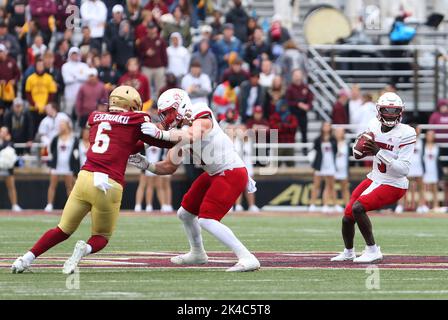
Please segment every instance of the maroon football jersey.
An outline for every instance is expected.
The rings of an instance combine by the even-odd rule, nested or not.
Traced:
[[[148,114],[140,112],[94,112],[89,116],[88,123],[90,130],[89,139],[90,143],[90,147],[87,153],[87,159],[85,164],[81,169],[87,171],[104,173],[117,182],[124,185],[124,176],[129,156],[138,152],[142,149],[143,145],[141,141],[151,145],[163,148],[172,148],[171,143],[156,139],[143,134],[141,131],[141,124],[145,122],[150,122],[151,120]]]

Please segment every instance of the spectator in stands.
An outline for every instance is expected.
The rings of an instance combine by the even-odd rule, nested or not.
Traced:
[[[34,124],[33,118],[29,111],[25,109],[23,100],[20,98],[15,98],[11,109],[5,116],[4,122],[4,126],[6,126],[11,136],[11,143],[26,143],[26,148],[16,148],[17,153],[20,155],[24,153],[29,153],[32,145],[35,133]]]
[[[438,183],[442,180],[443,172],[442,165],[440,159],[440,152],[439,147],[436,143],[435,134],[435,130],[428,130],[425,135],[425,139],[423,149],[423,163],[424,169],[423,182],[427,191],[431,193],[432,204],[431,207],[432,211],[438,211],[440,204],[438,194]]]
[[[43,37],[39,35],[37,35],[34,39],[34,41],[32,45],[27,51],[28,64],[34,64],[36,59],[36,57],[42,57],[45,52],[47,51],[47,47],[44,43]]]
[[[255,106],[254,111],[253,117],[247,120],[245,124],[247,129],[251,130],[255,137],[255,142],[268,143],[269,139],[268,132],[269,134],[269,122],[265,116],[264,110],[262,106]],[[256,156],[267,156],[268,149],[266,148],[257,147],[255,150],[256,152]],[[266,160],[257,160],[256,164],[261,165],[266,164]]]
[[[48,148],[53,138],[58,134],[59,128],[60,123],[64,121],[71,121],[70,117],[65,113],[59,111],[58,107],[55,103],[51,103],[46,105],[45,109],[46,113],[46,117],[42,120],[39,126],[37,133],[36,140],[42,142]]]
[[[162,87],[159,92],[159,96],[164,92],[170,89],[177,88],[179,88],[178,82],[176,76],[172,73],[170,73],[168,72],[165,77],[165,86]]]
[[[225,116],[228,111],[232,110],[234,114],[238,114],[236,109],[239,91],[239,87],[237,85],[234,81],[225,81],[218,85],[215,90],[213,94],[212,101],[212,106],[218,120],[222,120]]]
[[[18,41],[16,37],[13,34],[15,33],[9,33],[8,30],[6,22],[3,20],[4,21],[0,21],[0,44],[3,44],[8,52],[10,56],[16,59],[20,53],[21,49]]]
[[[168,8],[165,4],[163,0],[149,0],[144,9],[147,10],[151,11],[156,21],[159,21],[162,15],[169,13],[169,9]]]
[[[299,125],[297,119],[290,111],[291,110],[285,100],[283,103],[277,103],[276,107],[276,111],[271,115],[269,119],[270,129],[278,130],[278,143],[295,143],[295,136],[298,125]],[[279,156],[294,156],[294,148],[281,148],[277,150]],[[278,161],[280,166],[283,162],[289,167],[294,166],[294,161],[287,160],[289,161]]]
[[[34,121],[34,125],[36,129],[42,120],[45,116],[45,107],[49,102],[54,101],[57,91],[57,87],[56,83],[53,78],[50,74],[46,73],[44,63],[42,59],[36,60],[35,68],[35,72],[28,77],[26,81],[25,89],[26,95],[27,100],[30,106],[30,110],[32,114]]]
[[[237,56],[241,56],[242,50],[241,41],[234,36],[234,26],[229,23],[225,23],[223,30],[223,37],[214,44],[213,49],[218,61],[218,78],[222,75],[225,69],[228,68],[231,63],[230,58],[232,57],[231,53],[235,53]]]
[[[98,69],[98,76],[101,82],[105,84],[106,91],[107,90],[109,94],[116,86],[118,82],[120,74],[119,73],[112,65],[112,59],[111,54],[107,52],[103,52],[100,59],[100,66]]]
[[[341,90],[338,95],[336,102],[333,107],[332,114],[332,123],[335,124],[348,124],[349,122],[349,115],[348,108],[349,94],[345,90]]]
[[[84,128],[87,122],[90,113],[96,110],[98,102],[102,99],[107,99],[108,93],[106,89],[104,84],[98,78],[98,73],[96,69],[92,68],[87,71],[88,80],[80,87],[77,95],[76,104],[76,112],[78,119],[80,128]]]
[[[135,57],[135,42],[134,35],[131,29],[129,21],[123,20],[120,24],[118,33],[113,35],[110,48],[112,56],[112,59],[120,72],[125,72],[127,62],[130,58]]]
[[[15,60],[12,57],[8,56],[8,52],[6,46],[0,42],[0,93],[1,91],[0,100],[0,108],[7,109],[11,106],[12,102],[16,96],[15,88],[20,77],[20,71]]]
[[[177,32],[173,32],[170,37],[170,45],[167,49],[168,62],[168,66],[167,71],[175,74],[178,79],[181,79],[184,75],[188,73],[188,69],[190,60],[190,54],[187,48],[183,46],[183,42],[182,35]]]
[[[16,0],[8,2],[8,6],[12,6],[10,18],[9,16],[8,21],[8,31],[10,35],[15,35],[16,37],[21,34],[22,28],[26,23],[26,10],[27,0]],[[20,46],[16,48],[20,51]],[[21,43],[17,42],[18,46]],[[15,40],[17,41],[17,37]],[[1,30],[0,33],[1,35]]]
[[[285,42],[291,39],[289,32],[286,28],[282,26],[282,17],[277,14],[272,18],[271,25],[268,35],[269,42],[272,47],[272,52],[274,60],[283,54],[284,50],[283,46]]]
[[[91,36],[91,31],[89,27],[87,26],[83,26],[82,29],[82,40],[80,44],[79,45],[80,52],[82,57],[82,60],[86,61],[88,64],[87,57],[90,54],[95,54],[95,55],[100,53],[102,49],[102,43],[97,39],[93,39]]]
[[[212,85],[210,80],[208,76],[204,73],[202,73],[201,65],[199,61],[193,61],[190,66],[190,72],[184,76],[181,82],[181,88],[188,92],[189,95],[193,104],[202,102],[208,105],[209,100],[209,96],[212,92]]]
[[[69,41],[64,39],[59,42],[56,44],[57,49],[54,55],[55,55],[55,60],[54,65],[56,69],[61,70],[63,65],[67,60],[68,53],[69,49]]]
[[[436,111],[432,113],[429,119],[429,124],[436,125],[445,125],[448,127],[448,103],[448,99],[440,99],[438,102]],[[447,127],[447,129],[435,129],[434,131],[438,134],[448,134],[448,129]],[[439,142],[448,142],[448,138],[437,138],[436,141]]]
[[[224,27],[222,23],[222,12],[218,10],[214,10],[213,13],[213,20],[210,24],[210,25],[212,28],[212,40],[217,40],[218,36],[219,37],[222,33],[223,35]]]
[[[307,86],[303,81],[303,72],[299,69],[295,69],[292,74],[292,83],[288,87],[286,92],[286,96],[287,102],[290,108],[291,113],[296,117],[299,123],[301,134],[302,143],[306,143],[308,141],[307,136],[308,122],[307,115],[308,111],[312,109],[313,95]]]
[[[274,79],[276,75],[275,74],[272,63],[269,59],[266,59],[261,62],[261,67],[260,78],[259,82],[262,87],[267,88],[271,87]]]
[[[120,27],[121,22],[125,19],[123,6],[121,4],[117,4],[113,6],[112,11],[112,17],[107,24],[105,29],[104,40],[105,41],[107,50],[111,51],[111,47],[112,39],[119,33]]]
[[[80,52],[77,47],[73,47],[69,50],[68,57],[68,61],[63,65],[61,70],[65,88],[64,90],[65,104],[64,112],[71,116],[73,115],[74,107],[76,103],[76,99],[79,89],[83,83],[87,80],[87,72],[89,68],[87,64],[80,61]]]
[[[230,23],[236,28],[235,36],[243,43],[247,42],[247,24],[249,17],[246,11],[242,5],[242,0],[233,0],[234,7],[231,10],[227,12],[226,17],[226,23]]]
[[[239,112],[242,122],[245,123],[250,118],[254,115],[254,110],[255,106],[261,106],[265,105],[264,100],[266,94],[265,92],[265,88],[261,86],[259,82],[260,78],[258,71],[254,70],[250,75],[250,79],[245,81],[241,84],[238,99]]]
[[[90,147],[89,134],[89,128],[83,128],[81,131],[81,139],[79,142],[79,158],[80,168],[84,165],[87,159],[87,152]]]
[[[271,52],[271,48],[269,44],[265,40],[264,32],[261,27],[255,27],[253,35],[253,39],[246,44],[244,52],[244,60],[249,64],[251,69],[260,69],[262,61],[268,59],[272,59]]]
[[[174,9],[172,21],[168,21],[163,24],[162,31],[162,37],[167,41],[171,39],[171,35],[176,32],[181,34],[185,47],[189,47],[191,43],[192,37],[191,39],[190,25],[187,17],[184,17],[180,7],[178,6]]]
[[[247,25],[247,41],[251,41],[253,40],[255,29],[260,26],[258,26],[257,17],[252,16],[248,18]]]
[[[59,69],[55,68],[55,57],[53,52],[49,50],[43,54],[43,60],[45,71],[45,72],[52,76],[53,80],[54,80],[57,87],[57,91],[54,97],[55,101],[59,102],[60,100],[61,93],[64,86],[64,85],[61,72]]]
[[[205,24],[200,27],[200,33],[199,38],[196,39],[193,45],[193,51],[195,54],[198,50],[199,52],[199,47],[202,41],[206,41],[209,45],[209,47],[212,42],[213,44],[212,33],[212,29],[210,25]]]
[[[228,81],[231,82],[233,87],[235,87],[240,86],[242,82],[248,80],[250,77],[250,73],[243,69],[242,66],[243,61],[232,53],[230,61],[230,66],[229,68],[225,70],[224,74],[222,76],[222,82]]]
[[[349,102],[349,118],[350,124],[355,125],[357,125],[357,123],[359,116],[359,112],[360,108],[363,103],[362,97],[362,93],[359,84],[353,84],[351,87]],[[356,129],[352,131],[356,132]]]
[[[14,163],[15,153],[9,132],[7,127],[0,127],[0,176],[6,176],[5,181],[6,187],[7,189],[12,211],[17,212],[23,211],[22,209],[18,204],[16,186],[15,188],[14,169]]]
[[[349,175],[349,158],[351,154],[351,150],[350,146],[345,137],[345,128],[336,128],[334,131],[334,135],[337,142],[337,151],[335,163],[336,172],[335,175],[335,179],[340,185],[340,189],[342,193],[342,199],[344,207],[335,203],[335,208],[337,212],[343,212],[345,205],[347,205],[349,201],[350,197],[349,183],[348,179]]]
[[[327,213],[331,212],[333,208],[331,206],[336,204],[336,191],[334,186],[336,170],[336,158],[338,150],[338,144],[332,133],[331,123],[327,122],[323,122],[321,130],[321,134],[314,142],[315,157],[312,163],[312,167],[314,170],[313,185],[311,195],[309,211],[317,211],[316,205],[316,201],[321,189],[321,185],[322,179],[325,184],[325,186],[322,197],[322,201],[323,205],[322,212]]]
[[[157,25],[151,23],[148,27],[148,32],[147,37],[142,40],[138,48],[138,52],[142,63],[142,71],[149,80],[150,81],[154,80],[154,95],[156,95],[165,84],[165,71],[168,64],[167,51],[167,47],[165,42],[158,34]]]
[[[269,119],[269,115],[275,112],[277,103],[282,100],[285,99],[286,87],[284,84],[284,79],[280,76],[275,76],[271,88],[267,88],[266,94],[264,112],[265,110],[265,118]],[[282,103],[284,102],[279,102]]]
[[[140,24],[142,20],[142,8],[140,4],[140,0],[126,0],[125,14],[127,18],[131,23],[131,24],[134,29],[138,24]]]
[[[136,43],[137,47],[139,45],[141,40],[147,36],[147,32],[148,26],[151,22],[152,23],[156,24],[151,11],[147,10],[143,10],[145,11],[142,11],[142,19],[141,23],[136,26],[135,29],[135,35]]]
[[[137,58],[130,58],[127,64],[127,70],[128,72],[121,76],[118,82],[119,85],[128,85],[134,87],[139,93],[143,102],[150,100],[149,82],[148,78],[141,72],[140,73],[139,63]]]
[[[56,190],[59,180],[59,178],[63,178],[65,185],[67,196],[67,198],[70,194],[74,184],[74,177],[79,171],[79,140],[73,132],[71,122],[62,120],[64,121],[60,121],[58,135],[51,141],[50,148],[50,155],[51,159],[48,164],[50,168],[50,175],[47,199],[47,204],[44,210],[48,212],[53,211],[53,207]]]
[[[356,133],[359,135],[367,129],[370,121],[377,116],[376,104],[373,101],[372,95],[369,93],[364,93],[362,96],[362,104],[356,114],[357,118],[354,118],[355,123],[358,125]]]
[[[204,39],[199,42],[199,47],[198,51],[194,52],[191,57],[191,62],[197,61],[201,64],[201,68],[203,72],[208,76],[212,83],[215,83],[218,79],[217,80],[218,69],[216,57],[210,48],[209,40]]]
[[[276,62],[279,67],[281,71],[280,73],[288,84],[291,82],[291,78],[293,70],[298,69],[302,71],[305,83],[307,81],[308,67],[308,63],[306,53],[301,50],[295,43],[292,38],[284,43],[284,52],[279,57]]]
[[[81,4],[80,8],[80,12],[83,23],[90,29],[90,34],[92,42],[97,43],[91,45],[96,48],[101,48],[101,44],[104,36],[107,18],[107,8],[103,1],[99,0],[86,0]]]
[[[52,33],[55,29],[55,23],[54,16],[57,12],[57,6],[55,1],[41,0],[29,0],[29,6],[31,13],[31,15],[36,22],[41,34],[42,34],[45,43],[47,46],[50,41]]]

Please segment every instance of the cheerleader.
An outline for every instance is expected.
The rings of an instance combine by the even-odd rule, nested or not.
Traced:
[[[342,200],[345,206],[349,201],[350,195],[348,178],[349,170],[349,163],[350,149],[348,144],[345,138],[345,128],[336,128],[335,131],[335,136],[337,143],[337,150],[335,166],[336,165],[335,181],[339,182],[342,194]],[[337,212],[343,212],[344,208],[340,205],[336,205],[335,208]]]
[[[318,194],[320,190],[322,179],[325,183],[325,186],[323,194],[323,205],[322,212],[328,213],[333,209],[330,204],[334,205],[336,201],[335,180],[336,168],[337,142],[335,138],[332,134],[331,122],[324,122],[321,129],[321,135],[314,141],[314,148],[316,155],[312,165],[314,172],[313,183],[309,211],[316,211],[316,206],[315,206]]]
[[[17,212],[23,211],[22,209],[18,204],[17,197],[17,193],[15,184],[14,173],[14,165],[17,160],[17,156],[12,144],[11,140],[11,136],[7,127],[1,127],[0,130],[0,176],[5,176],[5,182],[8,193],[9,200],[12,206],[12,211]]]
[[[139,183],[136,194],[136,199],[135,212],[141,212],[143,199],[145,197],[146,206],[145,211],[148,212],[153,212],[153,195],[155,190],[159,203],[160,203],[162,212],[169,212],[173,211],[171,203],[172,194],[171,187],[171,176],[159,176],[154,174],[149,171],[143,171],[140,176]],[[152,146],[150,146],[145,151],[148,162],[153,163],[160,161],[163,157],[164,149]]]
[[[439,209],[438,194],[438,183],[441,179],[442,175],[442,169],[439,157],[439,147],[435,143],[435,131],[431,130],[426,132],[425,143],[423,147],[423,163],[424,167],[423,182],[425,185],[426,191],[430,192],[432,196],[432,211]]]
[[[410,186],[407,194],[411,196],[411,202],[407,201],[407,196],[403,197],[399,202],[395,209],[395,213],[399,214],[403,212],[406,207],[415,209],[416,199],[416,192],[418,195],[418,205],[416,209],[416,213],[425,213],[429,211],[429,210],[425,203],[425,196],[423,180],[423,175],[424,171],[423,166],[423,144],[422,140],[418,138],[421,132],[420,127],[416,124],[410,124],[416,130],[417,138],[415,147],[414,152],[410,161],[410,166],[408,176],[410,182]]]
[[[71,123],[64,120],[59,123],[59,134],[54,138],[50,144],[50,151],[51,159],[49,163],[50,171],[50,181],[47,196],[47,204],[44,211],[50,212],[53,211],[53,205],[57,186],[60,178],[63,178],[65,184],[67,196],[69,196],[74,184],[74,174],[78,173],[80,168],[79,151],[79,141],[75,136],[72,130]]]

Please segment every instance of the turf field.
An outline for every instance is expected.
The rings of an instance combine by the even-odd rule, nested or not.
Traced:
[[[125,213],[120,218],[117,230],[108,247],[100,254],[90,256],[81,265],[79,274],[68,277],[61,273],[62,262],[70,255],[76,240],[85,239],[89,236],[89,220],[85,221],[75,235],[64,243],[43,255],[31,272],[17,275],[10,274],[9,266],[17,256],[23,254],[34,242],[42,232],[54,226],[58,220],[58,215],[27,213],[16,215],[4,211],[0,216],[0,299],[448,299],[448,216],[443,215],[425,216],[410,215],[392,216],[373,216],[373,220],[377,242],[386,256],[382,263],[377,264],[378,270],[366,269],[366,265],[329,263],[329,258],[342,247],[340,235],[340,216],[334,215],[246,214],[232,214],[224,220],[250,249],[256,252],[263,266],[260,271],[248,273],[225,273],[224,269],[236,262],[225,248],[208,234],[204,234],[204,241],[211,260],[207,266],[194,268],[177,268],[170,264],[169,257],[188,248],[180,222],[172,215],[157,215]],[[355,248],[359,254],[364,246],[358,231]],[[375,286],[368,285],[374,276]]]

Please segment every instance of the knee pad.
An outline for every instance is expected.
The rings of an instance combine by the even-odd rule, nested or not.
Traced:
[[[180,220],[185,221],[194,219],[196,216],[186,210],[181,206],[178,210],[177,212],[177,216]]]

